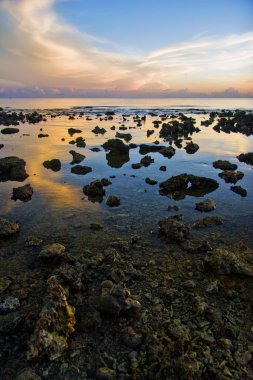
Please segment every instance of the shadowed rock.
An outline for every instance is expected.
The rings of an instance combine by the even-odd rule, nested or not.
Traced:
[[[77,174],[80,175],[84,175],[90,173],[92,170],[92,168],[87,166],[76,165],[71,168],[71,173]]]
[[[217,169],[224,170],[222,171],[229,170],[235,170],[237,169],[237,165],[235,164],[233,164],[226,160],[218,160],[213,162],[213,167]]]
[[[227,183],[238,183],[236,182],[244,177],[244,173],[240,171],[226,170],[220,173],[219,172],[219,177],[221,177]]]
[[[163,237],[167,243],[182,243],[187,239],[189,238],[190,234],[190,228],[186,224],[182,222],[182,217],[178,215],[174,216],[172,216],[162,220],[158,223],[160,228],[159,231],[159,235]]]
[[[13,188],[13,192],[12,199],[15,200],[19,199],[20,200],[25,202],[30,200],[32,197],[33,193],[33,189],[31,185],[30,184],[26,184],[26,185],[17,188]]]
[[[71,163],[72,164],[77,164],[81,162],[85,159],[85,156],[79,153],[74,151],[75,150],[72,150],[68,152],[72,155],[73,159]]]
[[[55,172],[59,171],[61,168],[61,163],[59,159],[51,159],[53,160],[48,160],[43,162],[43,166],[48,169],[50,169]]]
[[[20,228],[19,224],[15,222],[13,222],[3,219],[0,218],[0,239],[5,238],[7,238],[16,234],[19,232]]]
[[[248,152],[250,153],[244,153],[246,154],[243,153],[238,156],[237,155],[237,159],[241,162],[243,162],[250,165],[253,165],[253,152]]]
[[[120,154],[128,154],[129,152],[129,146],[123,143],[122,140],[118,139],[110,139],[102,145],[105,150],[110,151],[111,154],[119,155]]]
[[[5,128],[1,130],[1,133],[4,134],[14,134],[19,132],[19,129],[18,128],[14,128],[8,127],[10,128]]]
[[[88,200],[92,201],[93,202],[97,202],[101,203],[105,194],[105,191],[103,187],[103,183],[101,181],[97,180],[96,180],[87,185],[86,184],[83,188],[83,191],[86,196],[88,196]]]
[[[25,180],[28,176],[28,175],[25,170],[25,166],[26,164],[24,160],[14,156],[13,157],[9,157],[1,158],[0,161],[0,181],[9,181],[7,180],[14,181],[21,181]]]

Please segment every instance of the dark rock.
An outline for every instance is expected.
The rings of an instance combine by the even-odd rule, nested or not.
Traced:
[[[140,163],[145,167],[149,166],[150,164],[154,162],[154,159],[151,158],[151,156],[147,156],[149,155],[145,156],[141,159]]]
[[[41,380],[41,377],[37,375],[35,371],[31,368],[26,368],[14,379],[17,380]]]
[[[99,223],[91,223],[90,225],[90,229],[93,230],[102,230],[103,228],[103,226]]]
[[[61,163],[59,159],[51,159],[53,160],[48,160],[43,162],[43,166],[48,169],[50,169],[55,172],[59,171],[61,168]]]
[[[129,152],[129,146],[123,143],[122,140],[118,139],[110,139],[102,145],[104,149],[110,151],[111,154],[117,155],[124,154],[128,154]]]
[[[28,175],[25,170],[25,166],[26,164],[24,160],[17,157],[6,157],[0,159],[0,181],[9,181],[7,180],[14,181],[21,181],[25,180],[28,176]]]
[[[135,330],[130,326],[128,326],[123,334],[123,335],[122,339],[124,344],[128,347],[133,348],[139,347],[142,344],[143,340],[142,335],[135,332]]]
[[[6,335],[6,336],[10,335],[14,333],[19,329],[22,322],[22,318],[20,314],[17,312],[13,312],[15,313],[9,313],[6,315],[1,315],[0,322],[0,334],[2,335]]]
[[[193,227],[194,228],[198,229],[200,228],[211,227],[223,224],[222,220],[220,217],[216,216],[210,216],[212,217],[207,217],[200,219],[198,219],[194,222]]]
[[[147,137],[151,136],[155,131],[153,130],[147,130]]]
[[[73,128],[69,128],[68,131],[69,135],[71,136],[75,134],[76,133],[81,133],[82,131],[78,129]]]
[[[159,235],[163,237],[168,243],[181,243],[185,241],[185,239],[188,239],[190,235],[190,228],[186,224],[182,222],[182,218],[178,215],[174,216],[172,216],[162,220],[158,223],[160,228],[159,233]]]
[[[176,151],[172,146],[168,146],[170,147],[160,147],[163,148],[159,150],[159,153],[163,155],[165,157],[170,158],[174,156]]]
[[[234,192],[242,196],[242,197],[246,197],[247,195],[247,191],[243,188],[240,186],[231,186],[230,189]]]
[[[63,244],[56,243],[52,243],[45,246],[43,248],[40,253],[38,257],[40,259],[52,260],[53,259],[61,259],[66,256],[65,251],[65,246],[61,245]]]
[[[39,135],[38,133],[38,138],[44,138],[50,136],[47,134],[40,133]]]
[[[115,380],[116,378],[116,374],[115,370],[111,369],[107,367],[100,367],[96,372],[96,380]]]
[[[159,170],[162,171],[167,171],[167,167],[163,165],[164,166],[160,166]]]
[[[102,202],[103,198],[103,197],[105,194],[105,190],[103,189],[103,185],[101,181],[97,180],[92,182],[88,185],[86,185],[83,187],[83,191],[85,195],[87,195],[89,200],[93,202]]]
[[[99,128],[101,127],[97,126],[91,131],[95,134],[105,134],[106,132],[107,131],[103,128]]]
[[[198,151],[199,147],[199,145],[195,143],[193,143],[192,141],[188,143],[187,144],[184,149],[186,150],[186,153],[191,154],[193,154]]]
[[[104,186],[108,186],[112,184],[112,182],[106,178],[102,178],[101,181],[102,185]]]
[[[75,141],[76,145],[76,147],[83,148],[85,148],[86,145],[85,140],[84,138],[80,136],[81,137],[77,137]]]
[[[20,229],[20,227],[18,223],[5,220],[0,218],[0,239],[9,237],[14,235],[18,233]]]
[[[206,253],[212,250],[212,248],[209,242],[204,240],[204,241],[197,240],[191,241],[193,240],[189,241],[188,241],[183,244],[183,249],[187,251],[188,253],[193,254]]]
[[[196,203],[196,207],[195,208],[199,211],[204,212],[208,212],[214,210],[216,207],[216,203],[212,200],[208,199],[204,199],[202,202]]]
[[[19,199],[20,200],[24,201],[28,201],[32,198],[33,190],[33,189],[30,184],[28,184],[21,187],[15,188],[13,188],[13,192],[12,199],[15,200]]]
[[[90,173],[92,170],[92,168],[87,166],[76,165],[71,168],[71,173],[77,174],[80,175],[84,175]]]
[[[143,165],[140,163],[134,163],[130,166],[134,169],[140,169]]]
[[[132,143],[130,143],[129,146],[130,149],[134,149],[138,147],[138,144]]]
[[[148,176],[145,180],[146,183],[150,185],[156,185],[158,182],[149,178]]]
[[[19,132],[19,129],[17,128],[5,128],[1,130],[1,133],[4,134],[14,134]]]
[[[129,153],[123,154],[116,154],[112,152],[110,152],[106,154],[106,157],[108,166],[112,167],[113,168],[119,168],[121,167],[130,160]]]
[[[95,148],[91,148],[89,149],[94,152],[98,152],[101,150],[97,147],[93,147]]]
[[[237,165],[235,164],[233,164],[226,160],[218,160],[213,162],[213,167],[217,169],[224,170],[222,171],[227,170],[235,170],[237,169]]]
[[[74,151],[75,150],[72,150],[68,152],[72,155],[73,159],[71,163],[72,164],[77,164],[81,162],[85,159],[85,156],[79,153]]]
[[[0,302],[0,313],[5,313],[13,311],[20,307],[20,302],[18,298],[10,296],[8,296]]]
[[[4,146],[4,144],[0,144],[0,148],[1,150]]]
[[[112,195],[108,197],[106,204],[111,207],[116,207],[120,205],[120,199],[117,197]]]
[[[132,139],[132,135],[129,133],[122,133],[116,132],[116,138],[123,139],[127,142],[128,142]]]
[[[240,171],[227,170],[218,174],[219,176],[220,177],[225,180],[226,183],[237,183],[237,181],[242,179],[244,177],[244,173]]]
[[[244,153],[246,154],[243,153],[238,156],[237,155],[237,159],[241,162],[243,162],[250,165],[253,165],[253,152],[248,152],[250,153]]]

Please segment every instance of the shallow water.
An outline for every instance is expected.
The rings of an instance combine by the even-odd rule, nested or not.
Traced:
[[[215,239],[234,241],[242,240],[251,245],[253,178],[252,168],[236,159],[237,154],[252,151],[253,138],[233,133],[228,134],[215,132],[211,127],[200,126],[201,121],[210,117],[202,113],[190,114],[196,119],[201,131],[192,135],[193,142],[200,144],[200,149],[193,155],[187,154],[183,148],[176,148],[176,155],[169,160],[158,153],[150,153],[155,162],[149,166],[137,170],[131,169],[131,164],[139,162],[143,156],[139,154],[139,148],[130,150],[130,160],[122,164],[120,168],[111,167],[106,159],[106,153],[101,146],[108,138],[114,138],[119,126],[122,125],[122,109],[118,109],[115,118],[109,121],[100,121],[96,114],[101,111],[101,107],[81,110],[86,114],[71,121],[67,115],[51,118],[48,114],[47,121],[34,125],[24,124],[20,126],[20,133],[13,135],[1,135],[1,142],[5,146],[0,152],[0,157],[15,156],[25,159],[29,176],[22,184],[30,183],[34,190],[32,200],[26,203],[11,200],[12,188],[20,186],[19,182],[0,182],[0,216],[20,221],[24,236],[34,234],[46,237],[52,240],[57,236],[72,239],[79,233],[90,234],[89,225],[93,222],[98,222],[105,226],[104,233],[133,234],[137,232],[145,234],[157,245],[158,221],[171,215],[167,210],[169,205],[177,204],[186,222],[191,223],[198,218],[205,216],[195,209],[195,203],[205,198],[212,198],[217,204],[216,210],[208,214],[221,216],[224,222],[222,226],[196,234],[202,236],[207,233],[215,232]],[[216,179],[219,183],[219,189],[203,197],[186,196],[183,200],[175,201],[159,194],[159,185],[152,186],[145,184],[145,178],[150,177],[159,183],[170,177],[184,172]],[[246,199],[230,191],[230,185],[218,176],[219,170],[213,168],[212,162],[219,159],[225,159],[238,165],[238,169],[244,173],[244,178],[237,183],[248,191]],[[96,179],[107,178],[113,175],[112,185],[108,186],[102,203],[91,203],[82,192],[83,186]],[[141,128],[130,129],[120,132],[133,134],[132,143],[151,143],[158,139],[163,145],[169,145],[159,138],[159,128],[147,139],[146,130],[154,128],[152,122],[157,118],[148,116]],[[86,175],[78,175],[70,173],[72,157],[68,152],[72,149],[85,155],[85,159],[80,165],[92,166],[92,172]],[[45,100],[16,100],[15,106],[30,108],[32,104],[44,108],[63,106],[63,99],[45,104]],[[62,164],[61,172],[54,172],[43,167],[42,162],[55,158],[60,159]],[[109,195],[116,195],[122,200],[119,208],[109,208],[106,204],[106,200]],[[84,137],[87,144],[85,148],[77,148],[68,142],[80,135]],[[96,135],[90,131],[97,125],[105,128],[107,132],[103,135]],[[143,110],[137,109],[133,110],[126,107],[123,114],[147,113],[147,109]],[[81,129],[83,133],[69,136],[67,131],[70,127]],[[220,99],[208,103],[208,107],[225,106],[225,101],[219,103]],[[134,127],[133,117],[129,116],[124,124],[127,127]],[[46,138],[37,138],[41,128],[50,136]],[[100,147],[100,152],[91,152],[90,147]],[[163,172],[158,169],[162,165],[167,165],[167,171]],[[200,106],[200,102],[192,101],[190,107]],[[68,100],[65,104],[73,106],[77,101]],[[4,106],[7,104],[12,107],[14,103],[5,101],[0,103]],[[115,132],[110,129],[111,125],[117,126]],[[78,112],[77,108],[71,108],[69,112]],[[230,106],[235,104],[234,100],[230,100]],[[86,120],[87,115],[91,116],[92,120]],[[242,99],[236,102],[237,108]],[[157,114],[165,111],[161,109]],[[250,104],[244,102],[245,106]],[[202,98],[201,103],[205,104]]]

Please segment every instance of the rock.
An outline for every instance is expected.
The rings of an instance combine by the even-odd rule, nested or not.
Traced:
[[[188,143],[187,144],[184,149],[186,150],[186,153],[191,154],[193,154],[197,152],[199,148],[199,145],[195,143],[193,143],[192,141]]]
[[[77,137],[75,141],[77,147],[80,148],[85,148],[86,145],[85,140],[84,138],[80,136],[81,137]]]
[[[24,201],[28,201],[32,198],[33,190],[33,189],[30,184],[28,184],[21,187],[15,188],[13,188],[13,192],[12,199],[15,200],[19,199],[20,200],[26,202]]]
[[[9,296],[4,299],[4,300],[0,302],[0,313],[4,313],[8,312],[13,311],[20,307],[20,302],[18,298],[10,296]]]
[[[48,260],[55,259],[60,259],[64,257],[65,255],[65,246],[61,245],[63,244],[56,243],[52,243],[54,244],[49,244],[43,247],[43,248],[38,257],[41,259],[50,259]]]
[[[20,227],[18,223],[16,222],[6,221],[8,220],[2,219],[0,217],[0,239],[9,237],[14,235],[18,233],[20,229]]]
[[[87,166],[76,165],[71,168],[71,173],[77,174],[80,175],[84,175],[90,173],[92,170],[92,168]]]
[[[4,144],[0,144],[0,148],[1,150],[4,146]]]
[[[214,210],[216,207],[216,203],[212,200],[208,199],[204,199],[202,202],[196,203],[196,207],[195,208],[199,211],[204,212],[208,212]]]
[[[91,223],[90,225],[90,229],[95,230],[102,230],[103,228],[103,226],[99,223]]]
[[[160,166],[159,170],[162,171],[166,171],[167,169],[167,167],[165,166]]]
[[[86,157],[83,155],[79,153],[74,151],[75,150],[72,150],[68,152],[72,155],[73,159],[71,163],[72,164],[77,164],[83,161]]]
[[[222,171],[229,170],[235,170],[237,169],[237,165],[235,164],[233,164],[226,160],[218,160],[213,162],[213,167],[217,169],[224,170]]]
[[[205,240],[204,241],[200,240],[190,240],[192,241],[188,241],[183,244],[183,249],[187,251],[188,253],[192,254],[207,253],[207,252],[212,250],[212,248],[209,242]]]
[[[172,146],[168,146],[170,147],[160,147],[161,149],[160,148],[159,153],[163,155],[164,157],[169,158],[173,157],[175,155],[176,151]]]
[[[116,132],[116,138],[123,139],[127,142],[128,142],[132,139],[132,135],[129,133],[122,133]]]
[[[129,146],[123,143],[122,140],[118,139],[110,139],[102,145],[105,150],[109,150],[111,154],[117,155],[124,154],[128,154],[129,152]]]
[[[207,227],[211,227],[223,224],[222,220],[220,217],[216,216],[212,216],[210,217],[206,217],[201,219],[197,219],[193,225],[193,228],[198,229]]]
[[[233,252],[226,249],[221,248],[217,248],[208,253],[204,260],[206,268],[211,270],[217,274],[232,274],[245,275],[253,277],[253,268],[243,261],[241,257],[241,251],[239,257]]]
[[[69,128],[68,131],[69,135],[71,136],[75,134],[76,133],[81,133],[82,131],[78,129],[73,128]]]
[[[131,294],[129,290],[122,284],[115,285],[110,281],[105,281],[100,285],[102,286],[101,295],[98,300],[97,308],[101,311],[100,312],[112,317],[117,317],[121,316],[126,317],[131,317],[135,318],[139,316],[141,308],[141,306],[139,302],[131,298]]]
[[[253,165],[253,152],[248,152],[250,153],[244,153],[246,154],[243,153],[238,156],[237,155],[237,159],[241,162],[243,162],[250,165]]]
[[[140,163],[145,167],[149,166],[150,164],[154,162],[154,159],[151,158],[151,156],[147,156],[149,155],[145,156],[141,159]]]
[[[140,163],[134,163],[130,166],[134,169],[138,169],[142,167],[142,164]]]
[[[91,148],[89,149],[94,152],[98,152],[101,150],[97,147],[93,147],[95,148]]]
[[[182,218],[178,215],[174,216],[172,216],[162,220],[158,223],[160,228],[159,231],[159,235],[163,237],[168,243],[182,243],[184,240],[189,238],[190,234],[190,228],[186,224],[182,222]]]
[[[41,377],[37,375],[35,371],[31,368],[26,368],[14,379],[17,380],[41,380]]]
[[[21,181],[25,180],[28,176],[28,175],[25,170],[25,167],[26,163],[24,160],[14,156],[10,156],[12,157],[8,157],[2,158],[0,160],[0,181],[6,181],[10,180],[11,181]]]
[[[96,379],[99,380],[115,380],[116,378],[116,374],[115,370],[111,369],[107,367],[100,367],[96,372]]]
[[[156,185],[158,182],[149,178],[148,176],[145,180],[146,183],[150,185]]]
[[[230,189],[234,192],[242,196],[242,197],[246,197],[247,195],[247,191],[243,188],[240,186],[231,186]]]
[[[1,133],[4,134],[14,134],[19,132],[19,129],[18,128],[14,128],[8,127],[9,128],[5,128],[1,130]]]
[[[31,237],[27,237],[25,241],[26,246],[31,247],[35,247],[40,245],[41,243],[42,245],[43,240],[38,238],[34,236],[29,236]]]
[[[170,177],[169,179],[159,184],[161,191],[165,192],[171,192],[181,190],[186,190],[188,187],[189,179],[189,175],[185,173],[179,175]]]
[[[50,136],[47,134],[39,133],[38,136],[38,138],[45,138]]]
[[[44,305],[35,326],[35,330],[29,344],[29,348],[27,352],[27,359],[30,360],[46,356],[51,360],[54,360],[61,356],[68,346],[68,338],[74,331],[75,322],[74,308],[68,304],[66,293],[63,287],[58,282],[54,275],[47,280],[48,288],[48,295],[45,300]]]
[[[122,167],[125,163],[129,161],[130,157],[129,158],[129,153],[125,154],[115,154],[114,152],[110,152],[106,154],[106,156],[107,162],[109,166],[114,168],[118,168]]]
[[[105,178],[103,178],[102,177],[101,182],[103,186],[108,186],[112,184],[112,183],[109,179]]]
[[[97,126],[91,131],[95,134],[102,134],[106,133],[106,130],[103,128],[99,128],[101,127]]]
[[[165,149],[166,148],[165,146],[149,145],[145,144],[141,144],[139,148],[139,153],[143,155],[145,155],[149,153],[153,153],[160,152],[161,149]]]
[[[2,293],[10,286],[11,282],[8,278],[2,277],[0,277],[0,294]]]
[[[116,207],[120,205],[120,199],[117,197],[112,195],[108,197],[106,204],[111,207]]]
[[[97,202],[102,202],[103,198],[103,197],[105,194],[105,190],[103,189],[103,185],[101,181],[97,180],[92,182],[88,185],[83,186],[83,190],[84,194],[88,196],[88,199],[94,202],[99,201]]]
[[[226,183],[237,183],[237,181],[243,178],[245,174],[240,171],[237,171],[227,170],[218,174],[219,176],[220,177],[225,180]]]
[[[125,345],[131,348],[135,348],[140,346],[142,344],[143,338],[142,340],[142,335],[135,332],[133,328],[130,326],[129,325],[123,335],[122,339]]]
[[[61,168],[61,163],[59,159],[51,159],[53,160],[48,160],[43,162],[43,166],[48,169],[50,169],[55,172],[59,171]]]

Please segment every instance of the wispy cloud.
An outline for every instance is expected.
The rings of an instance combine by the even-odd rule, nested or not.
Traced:
[[[17,91],[23,86],[30,89],[52,89],[57,94],[63,89],[79,93],[83,91],[102,93],[106,91],[137,92],[161,92],[173,89],[178,90],[185,87],[205,92],[220,91],[226,88],[234,87],[242,91],[250,91],[250,69],[253,65],[253,32],[226,36],[203,37],[203,32],[186,42],[160,48],[145,55],[140,56],[133,54],[122,53],[113,42],[104,40],[79,31],[59,16],[54,9],[55,0],[2,0],[0,11],[10,18],[1,28],[0,57],[1,72],[0,77],[0,86],[2,95],[5,89],[13,89]]]

